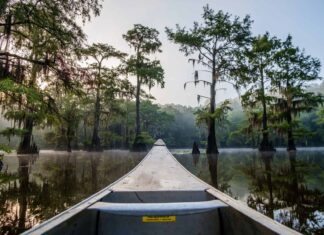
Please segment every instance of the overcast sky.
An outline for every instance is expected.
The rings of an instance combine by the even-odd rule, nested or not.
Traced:
[[[197,99],[197,94],[209,96],[209,88],[189,86],[184,91],[183,84],[187,81],[193,79],[193,69],[192,65],[188,63],[188,59],[182,53],[178,51],[179,47],[168,41],[164,30],[166,26],[174,28],[175,24],[182,26],[191,27],[194,21],[201,21],[202,7],[208,3],[215,11],[222,10],[231,14],[243,17],[248,13],[254,22],[252,26],[252,32],[256,35],[265,33],[267,30],[271,34],[283,39],[290,33],[293,37],[294,43],[300,47],[305,49],[307,53],[320,59],[324,65],[324,0],[215,0],[211,1],[199,0],[105,0],[103,4],[101,15],[85,25],[84,29],[88,36],[89,42],[99,42],[111,44],[118,49],[128,53],[132,53],[129,47],[122,37],[124,33],[138,23],[155,28],[160,31],[160,39],[163,45],[162,48],[163,52],[155,57],[159,58],[165,71],[165,80],[166,84],[164,89],[153,88],[150,93],[156,97],[156,102],[163,104],[171,103],[194,106],[198,106]],[[236,92],[227,85],[222,85],[227,90],[221,90],[217,92],[217,103],[223,99],[237,97]],[[322,68],[321,76],[324,76]]]

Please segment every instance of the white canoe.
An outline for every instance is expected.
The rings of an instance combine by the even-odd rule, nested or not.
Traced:
[[[299,233],[277,222],[250,208],[243,203],[232,198],[209,185],[197,178],[185,169],[173,156],[169,151],[162,140],[158,140],[150,151],[137,167],[126,175],[104,189],[58,215],[28,230],[23,234],[61,234],[92,235],[103,234],[138,235],[155,234],[153,235],[172,234],[200,234],[204,235],[215,234],[299,234]]]

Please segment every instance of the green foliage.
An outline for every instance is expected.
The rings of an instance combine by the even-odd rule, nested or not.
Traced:
[[[249,16],[244,17],[242,21],[239,17],[233,17],[229,14],[222,11],[216,12],[207,5],[203,9],[202,24],[194,22],[193,27],[189,30],[176,24],[175,30],[166,27],[166,32],[170,41],[180,45],[180,50],[187,56],[194,56],[194,58],[190,58],[189,62],[200,65],[205,68],[202,71],[211,73],[211,80],[207,81],[199,78],[199,70],[195,71],[195,80],[184,84],[185,88],[187,83],[202,84],[210,86],[210,97],[205,97],[210,99],[208,137],[207,153],[218,153],[215,132],[215,124],[213,115],[221,115],[215,112],[216,96],[216,83],[226,82],[232,84],[237,89],[238,83],[233,82],[236,72],[239,68],[240,55],[247,45],[250,40],[250,31],[251,21]],[[204,115],[200,114],[202,120],[206,120],[208,115]],[[198,95],[198,102],[201,97],[205,96]]]
[[[89,57],[95,60],[95,63],[91,64],[90,67],[94,69],[99,69],[104,61],[108,59],[115,58],[122,59],[128,54],[119,51],[117,50],[112,46],[107,44],[99,43],[93,43],[92,45],[85,48],[79,50],[80,54],[85,57]]]
[[[214,119],[218,124],[225,124],[223,123],[227,121],[227,116],[228,112],[232,110],[231,106],[230,105],[230,101],[228,100],[226,100],[220,104],[219,107],[216,108],[214,113],[210,113],[208,110],[208,107],[206,107],[202,109],[200,109],[195,112],[196,118],[196,123],[199,125],[204,125],[208,126],[208,123],[210,119]]]
[[[10,153],[12,150],[12,148],[6,145],[2,144],[0,144],[0,151],[5,151],[3,152]]]
[[[151,61],[148,59],[144,57],[143,58],[139,60],[136,56],[132,56],[127,60],[126,64],[127,68],[126,71],[130,74],[137,76],[139,76],[141,85],[142,84],[147,85],[149,89],[150,89],[156,85],[161,85],[161,88],[164,88],[165,83],[164,82],[164,71],[160,63],[160,61],[156,60]]]
[[[48,125],[53,122],[57,113],[54,100],[49,94],[51,89],[60,90],[62,93],[62,88],[75,88],[77,84],[76,80],[84,76],[83,71],[76,67],[74,61],[77,56],[77,50],[84,42],[85,36],[80,26],[76,23],[77,19],[88,20],[92,14],[98,15],[101,7],[98,0],[90,1],[80,1],[76,0],[60,1],[41,0],[19,1],[10,0],[1,6],[1,12],[5,13],[0,15],[0,29],[3,33],[0,36],[1,43],[0,66],[0,81],[4,80],[0,87],[0,91],[2,98],[3,109],[9,111],[7,117],[13,119],[23,125],[27,132],[23,135],[19,149],[20,153],[30,153],[30,149],[34,149],[35,145],[32,141],[33,127],[46,121]]]
[[[135,24],[133,28],[127,31],[128,32],[122,36],[127,42],[134,50],[135,54],[131,56],[126,62],[126,72],[136,76],[140,79],[137,82],[137,86],[141,86],[141,84],[147,85],[150,88],[158,84],[160,84],[163,89],[164,85],[164,71],[161,66],[160,61],[156,60],[151,60],[145,56],[158,52],[161,52],[161,43],[158,37],[159,33],[156,29],[147,27],[139,24]]]
[[[233,17],[228,13],[221,11],[216,12],[207,5],[203,9],[203,25],[195,22],[192,28],[188,30],[177,25],[175,33],[171,28],[166,28],[166,32],[170,40],[180,45],[180,50],[187,56],[197,52],[199,53],[197,62],[210,67],[206,61],[212,60],[213,53],[218,55],[216,56],[220,59],[216,66],[222,68],[227,68],[230,62],[230,58],[234,58],[232,52],[239,49],[239,47],[244,46],[249,39],[251,21],[249,16],[244,17],[242,21],[237,17]]]
[[[133,28],[127,31],[127,33],[123,35],[123,37],[128,43],[136,52],[137,54],[142,55],[146,55],[157,52],[162,52],[160,48],[162,44],[158,38],[159,33],[156,29],[147,27],[140,24],[135,24]]]
[[[321,94],[317,94],[305,90],[307,83],[319,79],[320,63],[318,59],[305,55],[304,51],[301,50],[293,45],[291,36],[289,35],[285,41],[281,42],[280,48],[274,57],[274,63],[276,64],[276,68],[272,73],[272,91],[276,94],[272,108],[275,114],[275,122],[279,124],[281,133],[283,129],[287,133],[295,137],[304,136],[311,133],[311,132],[299,127],[299,123],[296,116],[304,112],[310,112],[324,102],[324,98]]]
[[[323,108],[321,109],[317,112],[318,117],[317,122],[319,125],[323,125],[324,123],[324,109]]]
[[[13,120],[20,123],[27,117],[31,118],[38,124],[42,123],[44,120],[48,120],[49,123],[57,112],[57,108],[53,99],[50,95],[38,90],[34,87],[28,86],[21,84],[16,83],[10,79],[5,79],[0,81],[0,94],[6,99],[2,103],[3,112],[5,109],[4,117],[9,120]],[[12,102],[16,102],[13,105]]]
[[[5,136],[10,142],[10,137],[13,136],[17,135],[18,136],[22,136],[25,132],[26,131],[22,129],[12,128],[7,128],[5,129],[1,131],[0,130],[0,135]]]
[[[8,78],[0,81],[0,92],[10,94],[10,93],[15,94],[22,94],[26,96],[26,99],[33,103],[35,102],[39,102],[43,100],[42,98],[43,98],[41,94],[33,87],[29,87],[19,84],[16,83],[12,80]]]
[[[175,29],[165,28],[170,41],[176,43],[195,68],[193,81],[185,82],[210,86],[210,96],[198,95],[198,99],[203,98],[209,99],[209,106],[201,109],[172,105],[158,105],[151,102],[154,97],[145,90],[158,85],[165,87],[164,71],[159,60],[153,59],[153,54],[161,52],[162,44],[157,29],[137,24],[122,36],[134,52],[130,56],[105,43],[95,43],[85,47],[86,36],[76,21],[88,21],[92,15],[97,16],[101,8],[99,0],[39,0],[20,1],[6,0],[0,2],[0,38],[1,42],[0,63],[0,100],[3,117],[14,122],[2,124],[1,135],[1,141],[16,136],[28,141],[34,140],[33,132],[37,131],[39,139],[43,139],[45,131],[48,145],[58,148],[68,148],[81,146],[85,148],[93,146],[92,135],[100,144],[100,137],[105,148],[129,147],[129,143],[141,141],[150,145],[154,139],[163,138],[170,147],[190,147],[194,141],[202,143],[206,142],[206,130],[198,125],[207,125],[209,133],[217,132],[219,136],[217,143],[224,147],[258,146],[261,135],[269,135],[276,145],[284,146],[284,136],[290,132],[290,138],[296,139],[297,144],[305,146],[320,145],[324,142],[324,111],[318,107],[323,103],[323,85],[308,90],[309,83],[319,80],[321,64],[319,60],[308,55],[301,49],[293,45],[291,35],[283,41],[267,33],[251,38],[251,20],[249,16],[240,18],[222,11],[215,11],[207,5],[203,9],[201,24],[196,21],[190,29],[176,25]],[[235,89],[245,88],[245,92],[241,97],[244,113],[240,106],[233,108],[228,100],[216,106],[216,96],[217,86],[223,82],[231,83]],[[207,81],[201,78],[201,72],[211,72],[211,79]],[[128,75],[136,77],[136,87],[127,79]],[[121,63],[114,67],[109,67],[111,60],[117,60]],[[31,147],[35,143],[26,143]]]
[[[139,137],[135,139],[135,143],[143,144],[143,143],[148,145],[152,145],[156,140],[151,137],[149,133],[145,132],[141,132],[138,136]]]
[[[157,52],[161,52],[161,43],[158,37],[159,33],[156,29],[147,27],[139,24],[135,24],[133,28],[127,31],[128,32],[122,36],[133,49],[135,54],[130,56],[130,57],[126,62],[126,73],[136,76],[136,91],[135,95],[136,101],[136,121],[135,138],[133,146],[133,150],[144,150],[145,143],[139,142],[144,139],[140,135],[141,131],[140,110],[140,97],[142,93],[141,85],[145,85],[149,87],[149,89],[156,85],[161,85],[162,89],[164,86],[164,71],[161,66],[160,61],[156,60],[151,60],[146,56],[148,56]]]
[[[154,104],[150,101],[147,100],[142,102],[141,111],[140,113],[142,125],[143,129],[149,133],[154,138],[152,139],[157,139],[161,138],[166,135],[169,130],[170,125],[171,125],[174,120],[174,116],[170,114],[166,111],[162,110],[160,106],[156,104]]]

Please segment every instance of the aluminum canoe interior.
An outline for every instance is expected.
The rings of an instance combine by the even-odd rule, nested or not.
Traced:
[[[221,192],[197,178],[185,169],[171,154],[162,140],[158,140],[143,160],[129,173],[104,189],[58,215],[44,222],[25,232],[24,234],[60,234],[93,235],[109,234],[116,235],[132,235],[193,234],[211,235],[218,234],[299,234],[299,233],[275,221],[248,207],[242,203]]]

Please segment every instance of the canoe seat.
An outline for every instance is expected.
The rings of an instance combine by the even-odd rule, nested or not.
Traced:
[[[187,202],[182,202],[160,203],[118,203],[102,202],[98,202],[87,208],[90,210],[96,210],[112,214],[123,215],[130,215],[134,216],[149,215],[147,216],[154,215],[184,215],[200,213],[205,212],[219,208],[228,206],[220,200],[209,200],[211,201]]]

